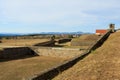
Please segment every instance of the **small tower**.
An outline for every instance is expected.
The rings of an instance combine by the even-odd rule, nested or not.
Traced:
[[[112,31],[113,32],[115,32],[115,24],[110,24],[109,27]]]
[[[2,39],[0,36],[0,43],[2,43],[1,39]]]

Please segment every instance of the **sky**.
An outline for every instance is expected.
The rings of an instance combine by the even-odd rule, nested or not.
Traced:
[[[49,32],[75,32],[79,31],[86,32],[90,32],[94,33],[96,29],[107,29],[109,28],[109,24],[111,23],[115,24],[116,28],[120,28],[120,0],[0,0],[0,33],[30,33]]]

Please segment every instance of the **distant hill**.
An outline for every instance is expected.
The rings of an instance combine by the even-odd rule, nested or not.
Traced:
[[[0,37],[7,36],[17,36],[28,35],[32,35],[36,34],[37,35],[44,34],[48,35],[47,34],[51,35],[60,34],[92,34],[90,33],[79,32],[81,31],[77,32],[47,32],[35,33],[23,33],[25,34],[21,33],[0,33]]]
[[[83,34],[83,32],[42,32],[39,34]]]
[[[22,34],[18,34],[8,33],[0,33],[0,37],[7,36],[20,36]]]

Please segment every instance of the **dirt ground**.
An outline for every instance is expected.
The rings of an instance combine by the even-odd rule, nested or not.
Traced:
[[[120,80],[120,44],[119,46],[120,42],[120,32],[117,32],[110,35],[110,36],[104,44],[96,50],[94,51],[85,58],[84,59],[80,61],[72,67],[69,69],[63,72],[54,78],[53,80]]]
[[[38,57],[34,57],[23,59],[15,60],[4,62],[0,62],[0,80],[25,80],[32,76],[36,74],[38,74],[45,70],[47,70],[47,69],[52,67],[56,65],[61,63],[67,59],[62,58],[50,57],[36,56]]]
[[[2,41],[1,39],[2,43],[0,43],[0,46],[30,46],[34,45],[38,43],[44,42],[50,40],[48,39],[2,39]]]

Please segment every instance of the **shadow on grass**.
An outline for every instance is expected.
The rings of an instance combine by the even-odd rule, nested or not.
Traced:
[[[64,47],[66,45],[53,45],[55,46],[51,46],[54,47]]]

